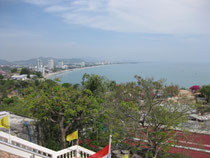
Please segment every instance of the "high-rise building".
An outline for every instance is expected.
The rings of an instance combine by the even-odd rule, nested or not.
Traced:
[[[37,62],[37,67],[38,69],[42,67],[42,63],[41,59],[38,59]]]
[[[54,61],[55,60],[52,59],[48,60],[48,68],[52,70],[53,68],[54,70]]]
[[[44,77],[45,73],[45,68],[43,64],[41,59],[38,59],[37,62],[37,67],[35,67],[35,71],[41,72]]]
[[[64,61],[59,61],[58,64],[58,68],[63,68],[64,67],[63,62]]]
[[[85,66],[85,62],[83,62],[79,63],[80,66],[83,67]]]

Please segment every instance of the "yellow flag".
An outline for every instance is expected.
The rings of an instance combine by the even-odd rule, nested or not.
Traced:
[[[9,125],[9,116],[7,115],[2,118],[0,118],[0,128],[10,128]]]
[[[76,131],[71,134],[67,135],[66,140],[67,141],[71,141],[75,139],[78,139],[78,130]]]
[[[129,158],[129,155],[124,155],[126,156],[122,157],[123,158]]]

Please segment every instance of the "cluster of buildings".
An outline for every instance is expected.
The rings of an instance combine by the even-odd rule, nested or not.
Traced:
[[[54,71],[55,67],[54,65],[54,61],[53,59],[49,59],[48,62],[48,64],[46,65],[44,65],[41,59],[37,59],[37,63],[36,66],[30,67],[28,68],[30,69],[37,72],[41,72],[42,76],[45,76],[45,73],[50,73],[50,72]],[[26,80],[28,79],[28,75],[26,74],[24,74],[20,75],[16,74],[12,76],[11,75],[11,79],[16,80]],[[60,61],[56,67],[58,67],[62,69],[64,69],[65,68],[63,64],[63,61],[61,61],[61,63]],[[29,74],[30,78],[33,78],[38,76],[34,75],[30,74],[30,76]]]
[[[6,73],[8,79],[9,78],[16,80],[26,80],[29,78],[34,78],[34,75],[25,74],[19,75],[19,72],[20,72],[22,68],[26,68],[26,67],[32,71],[32,72],[40,72],[42,76],[46,76],[46,74],[63,70],[70,69],[80,68],[87,67],[102,65],[107,65],[112,63],[104,61],[96,62],[87,62],[80,60],[71,61],[67,59],[61,60],[54,59],[50,58],[46,59],[47,58],[40,58],[36,60],[36,62],[33,61],[33,63],[28,62],[24,62],[16,64],[3,65],[3,66],[8,67],[8,72],[1,71],[1,68],[0,71],[0,75],[4,75],[4,77]],[[18,72],[14,73],[11,73],[11,68],[15,68],[19,71]],[[37,73],[33,73],[35,74]]]
[[[37,65],[35,67],[35,71],[41,72],[44,77],[45,73],[48,73],[59,70],[70,69],[84,67],[89,66],[104,65],[111,64],[108,62],[101,62],[91,63],[87,63],[83,61],[82,62],[72,63],[64,64],[64,62],[63,61],[59,61],[55,64],[54,60],[53,59],[49,59],[47,64],[45,66],[40,58],[39,60],[38,58],[37,63]]]
[[[68,67],[66,64],[65,66],[63,61],[59,61],[55,67],[55,64],[53,59],[49,59],[47,65],[44,65],[41,59],[38,59],[37,62],[37,64],[34,69],[35,69],[35,71],[41,72],[43,76],[44,76],[46,72],[49,73],[53,71],[57,68],[58,69],[67,69]]]

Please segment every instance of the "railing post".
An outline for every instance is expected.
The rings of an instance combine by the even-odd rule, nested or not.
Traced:
[[[53,154],[52,157],[53,158],[57,158],[57,154]]]
[[[80,157],[79,148],[78,150],[78,146],[77,144],[76,155],[77,158]]]

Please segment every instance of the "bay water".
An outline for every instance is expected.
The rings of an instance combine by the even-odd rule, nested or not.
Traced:
[[[152,77],[156,80],[165,79],[167,85],[173,84],[177,84],[181,88],[188,88],[194,85],[201,85],[199,86],[210,84],[210,63],[171,63],[149,62],[143,62],[145,63],[125,64],[117,64],[94,67],[69,71],[59,74],[50,77],[50,79],[59,78],[61,81],[61,83],[65,83],[65,82],[74,84],[81,83],[82,77],[86,73],[91,74],[95,74],[107,77],[107,79],[116,81],[118,83],[123,83],[137,80],[133,77],[136,75],[143,76],[141,77],[147,78]]]

